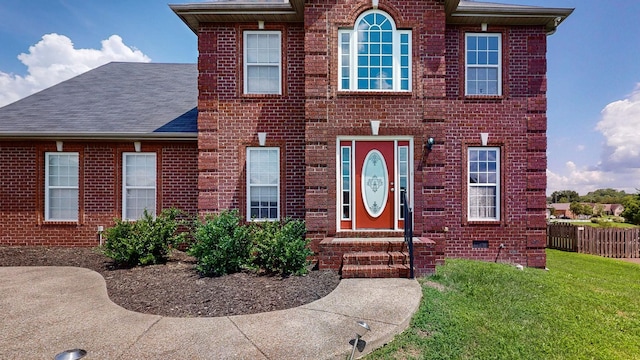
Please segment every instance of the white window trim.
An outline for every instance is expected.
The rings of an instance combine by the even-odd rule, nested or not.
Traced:
[[[401,181],[402,177],[406,177],[406,183],[407,187],[406,191],[407,197],[407,201],[409,201],[411,197],[410,179],[411,177],[409,173],[410,171],[410,147],[407,145],[397,145],[396,147],[397,151],[395,163],[396,163],[396,168],[395,173],[397,174],[397,178],[396,182],[398,191],[397,190],[398,197],[397,204],[401,205],[402,201]],[[402,174],[400,170],[402,163],[400,157],[400,153],[403,148],[406,152],[407,158],[406,162],[407,172],[406,174]],[[399,206],[398,213],[398,220],[404,220],[404,215],[401,206]]]
[[[123,152],[122,155],[122,220],[135,221],[140,219],[128,217],[127,210],[127,189],[154,189],[154,200],[153,209],[147,209],[152,210],[154,214],[156,213],[157,203],[157,154],[154,152]],[[127,186],[126,181],[127,172],[126,159],[128,155],[153,155],[155,162],[154,185],[153,187],[149,186]]]
[[[501,220],[501,178],[502,174],[501,161],[501,147],[485,147],[473,146],[467,148],[467,172],[466,176],[467,186],[467,217],[469,222],[497,222]],[[470,151],[479,149],[482,150],[496,150],[496,183],[488,183],[473,185],[470,180],[470,162],[469,158]],[[475,217],[471,217],[471,198],[470,200],[471,193],[470,189],[475,186],[495,186],[496,190],[496,216],[483,218]]]
[[[263,94],[280,95],[282,94],[282,64],[283,60],[282,47],[282,31],[250,31],[248,30],[243,32],[243,90],[244,94],[249,95]],[[263,64],[265,63],[256,63],[248,64],[247,55],[247,36],[251,34],[268,35],[278,35],[280,47],[280,57],[277,65],[278,71],[278,92],[249,92],[248,87],[248,66],[268,66],[275,67],[275,65],[271,63]]]
[[[275,185],[252,185],[250,182],[249,169],[250,171],[251,153],[252,151],[267,150],[276,150],[278,159],[280,160],[280,147],[247,147],[246,150],[246,217],[247,221],[254,221],[258,222],[265,221],[278,221],[281,217],[281,199],[280,195],[281,187],[281,176],[280,161],[278,161],[278,180],[276,185],[277,211],[277,218],[251,218],[251,199],[250,192],[252,187],[267,186],[271,187]]]
[[[465,81],[464,86],[465,92],[465,96],[475,96],[479,97],[488,96],[502,96],[502,62],[503,58],[502,37],[502,33],[465,33],[464,49],[463,49],[465,56]],[[473,36],[498,37],[498,65],[468,65],[468,59],[467,44],[469,36]],[[468,89],[468,78],[469,68],[496,68],[498,73],[497,86],[497,94],[469,94]]]
[[[338,90],[343,91],[366,92],[412,92],[412,30],[398,30],[394,20],[388,13],[378,10],[369,10],[360,15],[355,22],[356,26],[354,28],[338,30]],[[372,13],[378,13],[384,15],[391,22],[393,29],[393,68],[392,89],[358,89],[358,70],[357,61],[358,55],[357,26],[363,18]],[[409,73],[408,80],[408,89],[405,90],[401,89],[401,35],[408,34],[408,52],[409,60],[408,69]],[[350,59],[349,74],[349,88],[344,88],[342,84],[342,75],[343,71],[342,60],[342,34],[349,34]]]
[[[351,218],[347,220],[352,222],[351,229],[343,229],[340,222],[344,220],[340,216],[336,215],[335,220],[336,232],[362,231],[356,228],[357,215],[356,210],[356,198],[354,181],[356,172],[355,165],[355,147],[357,142],[362,141],[395,141],[394,148],[397,150],[402,145],[398,145],[399,142],[408,142],[408,181],[407,185],[408,189],[408,199],[409,205],[413,210],[414,206],[414,175],[415,177],[413,162],[414,155],[413,151],[414,141],[413,137],[409,136],[338,136],[336,139],[336,147],[335,151],[336,157],[335,163],[336,169],[340,169],[342,159],[341,152],[342,144],[346,142],[351,143],[345,146],[351,147],[351,166],[352,182],[351,200],[352,208]],[[336,194],[341,194],[342,184],[341,177],[342,179],[341,171],[335,170]],[[394,150],[395,164],[394,171],[395,175],[393,181],[399,185],[398,158],[398,152]],[[342,208],[342,203],[341,196],[335,196],[335,201],[336,211],[341,214]],[[394,210],[396,214],[394,218],[394,231],[399,231],[403,228],[397,226],[399,220],[405,220],[400,218],[399,212]],[[400,191],[394,191],[392,195],[394,199],[394,206],[400,205]],[[415,213],[412,219],[415,218]]]
[[[60,222],[77,222],[79,218],[79,210],[80,212],[79,199],[80,194],[79,187],[79,171],[80,173],[79,152],[46,152],[45,155],[45,221]],[[78,158],[78,173],[77,175],[78,183],[75,187],[71,186],[51,186],[49,183],[49,171],[50,157],[57,155],[76,155]],[[74,189],[78,191],[78,198],[76,199],[78,202],[78,212],[75,218],[63,219],[51,218],[50,203],[50,188],[61,189]]]
[[[354,195],[352,190],[353,184],[353,171],[352,156],[353,142],[348,146],[341,145],[340,148],[339,160],[340,162],[340,198],[339,200],[341,205],[340,212],[341,220],[346,221],[351,221],[353,217],[354,206],[352,199]],[[348,176],[350,187],[346,190],[344,183],[344,177],[343,173],[345,162],[348,167]],[[345,191],[349,193],[349,204],[344,204],[344,195]],[[348,158],[346,162],[342,155],[344,149],[348,149]],[[345,205],[349,207],[349,213],[347,217],[344,216],[344,209]]]

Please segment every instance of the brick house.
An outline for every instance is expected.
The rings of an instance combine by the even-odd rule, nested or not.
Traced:
[[[157,169],[154,202],[156,210],[177,204],[202,214],[235,208],[248,220],[304,219],[321,268],[342,268],[343,276],[377,276],[402,274],[403,252],[403,197],[413,210],[417,274],[430,272],[438,261],[454,257],[518,263],[534,267],[545,267],[546,111],[546,38],[573,10],[450,0],[318,0],[264,1],[235,0],[171,5],[172,10],[198,35],[197,96],[197,133],[185,131],[161,138],[151,127],[130,136],[86,138],[69,150],[63,133],[47,137],[2,135],[1,165],[18,175],[10,181],[3,174],[2,214],[14,216],[3,225],[0,244],[15,243],[12,232],[23,231],[25,239],[16,243],[94,244],[95,228],[111,216],[124,216],[128,196],[139,189],[126,187],[125,156],[153,152]],[[80,217],[60,228],[46,220],[46,198],[53,188],[44,181],[48,156],[55,157],[56,141],[64,141],[63,150],[81,153]],[[5,109],[0,109],[0,123],[6,124]],[[171,123],[175,114],[156,121]],[[177,154],[192,156],[180,161]],[[126,118],[128,110],[115,115]],[[173,191],[188,192],[184,198]]]
[[[575,218],[573,213],[570,209],[570,203],[554,203],[547,206],[549,210],[553,213],[549,214],[552,215],[556,218],[563,219],[571,219]]]
[[[177,207],[193,214],[197,213],[198,183],[197,110],[197,66],[189,64],[110,63],[1,108],[0,113],[0,245],[98,246],[98,227],[112,226],[114,217],[135,219],[140,216],[145,207],[154,212],[164,208]]]

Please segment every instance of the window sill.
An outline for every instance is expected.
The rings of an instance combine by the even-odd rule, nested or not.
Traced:
[[[340,96],[412,96],[414,92],[410,91],[361,91],[343,90],[339,90],[337,94]]]
[[[464,95],[464,99],[467,100],[490,101],[501,101],[505,99],[505,95]]]
[[[71,220],[67,221],[57,220],[46,220],[41,224],[44,226],[79,226],[80,224],[78,220]]]
[[[242,98],[263,99],[275,99],[283,97],[283,94],[263,93],[245,93],[241,94]]]
[[[467,224],[471,226],[498,226],[502,225],[502,221],[500,220],[489,219],[483,220],[479,220],[475,219],[473,220],[469,220],[468,219]]]

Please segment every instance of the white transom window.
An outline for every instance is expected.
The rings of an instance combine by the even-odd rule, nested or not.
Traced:
[[[251,147],[247,149],[247,220],[278,220],[280,216],[280,149],[276,147]]]
[[[357,20],[353,29],[340,29],[338,34],[339,40],[339,89],[345,91],[411,91],[411,30],[397,30],[395,23],[391,17],[383,11],[371,10],[363,13]]]
[[[281,57],[281,32],[277,31],[245,31],[243,35],[244,54],[244,94],[281,94],[281,71],[282,64]]]
[[[58,152],[54,153],[45,153],[45,221],[78,221],[79,197],[79,153],[67,153]]]
[[[150,214],[155,216],[156,210],[156,153],[123,153],[123,173],[122,218],[126,220],[137,220],[141,218],[145,209]]]

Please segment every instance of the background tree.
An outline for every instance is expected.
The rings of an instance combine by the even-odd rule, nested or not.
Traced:
[[[590,216],[593,215],[593,209],[591,205],[587,204],[583,204],[576,201],[575,201],[571,203],[570,208],[571,212],[575,215],[586,215]]]
[[[604,205],[599,203],[597,204],[596,204],[593,211],[594,215],[598,217],[602,217],[604,214]]]
[[[638,193],[633,196],[627,197],[623,204],[625,208],[621,215],[623,217],[624,217],[626,222],[638,225],[640,225],[640,190],[638,190]]]
[[[604,204],[614,204],[618,203],[621,204],[629,194],[624,191],[620,191],[610,188],[605,189],[600,189],[590,192],[585,195],[580,197],[580,201],[585,202],[597,203]]]
[[[570,203],[580,201],[580,197],[578,193],[576,191],[570,190],[564,190],[560,191],[556,191],[551,194],[550,198],[550,202],[553,203]]]

